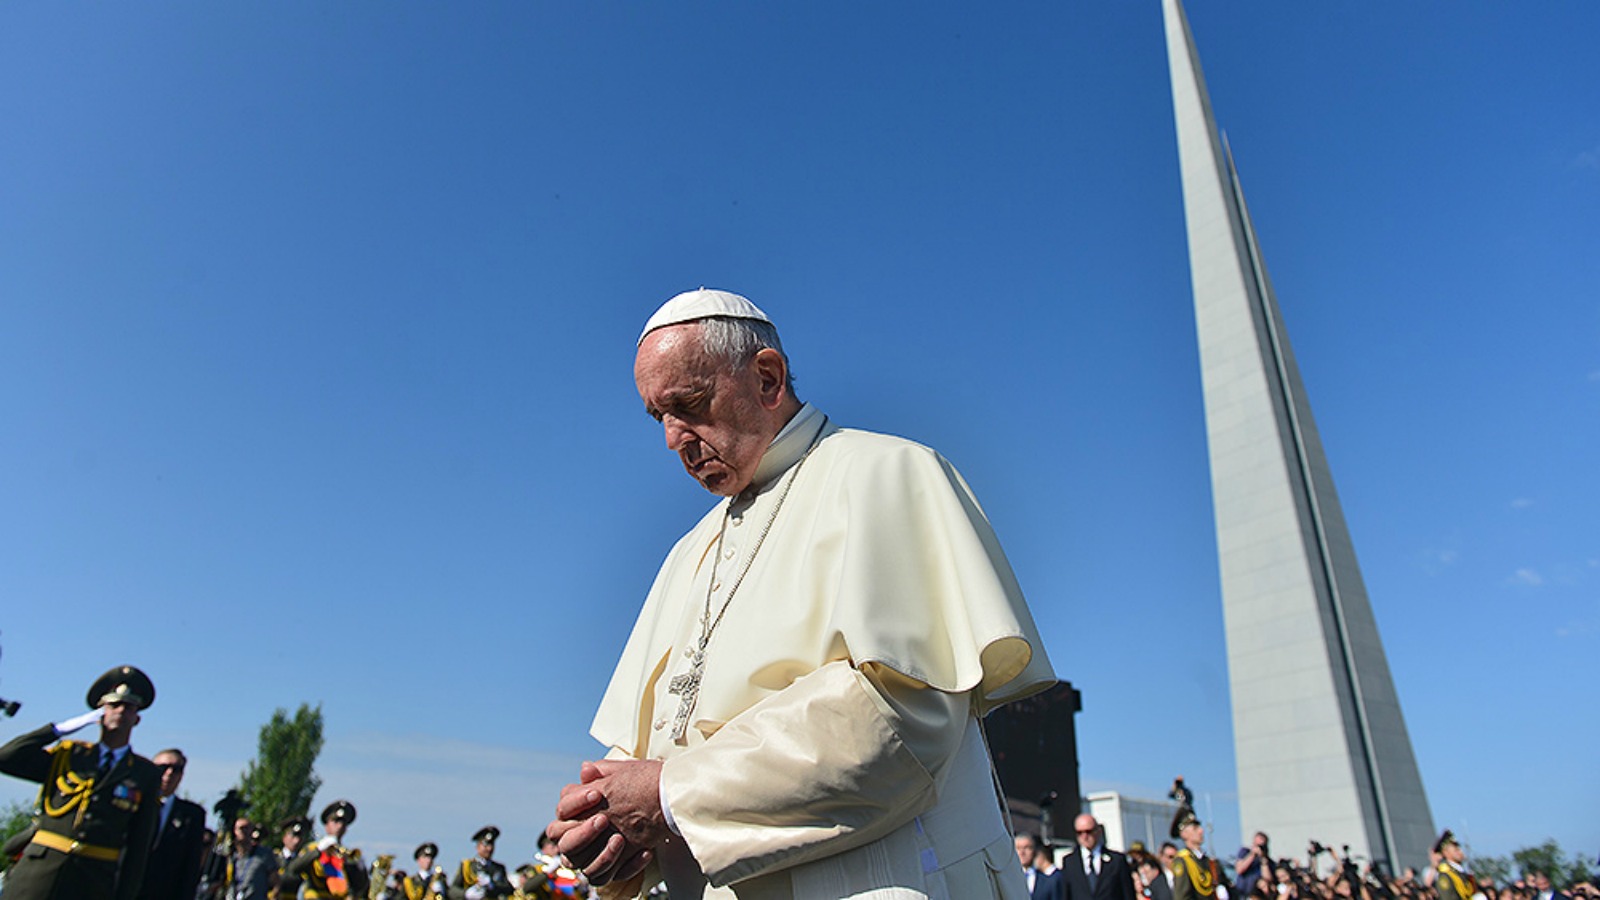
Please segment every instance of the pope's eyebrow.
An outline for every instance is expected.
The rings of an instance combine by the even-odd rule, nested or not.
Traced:
[[[710,395],[712,385],[704,384],[666,390],[661,396],[659,405],[648,402],[645,405],[646,412],[656,421],[660,421],[665,414],[690,411],[702,405]]]

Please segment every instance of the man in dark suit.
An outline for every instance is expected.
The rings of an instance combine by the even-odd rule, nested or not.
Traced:
[[[1067,900],[1135,900],[1132,871],[1124,854],[1104,848],[1099,824],[1092,815],[1082,814],[1074,820],[1077,848],[1062,860],[1060,872],[1064,879]]]
[[[1048,859],[1039,839],[1036,835],[1024,833],[1015,837],[1015,848],[1022,867],[1031,900],[1067,900],[1061,870],[1049,871]]]
[[[180,749],[168,748],[156,754],[152,759],[161,773],[160,789],[161,795],[160,821],[147,863],[143,883],[138,895],[139,900],[194,900],[204,858],[205,810],[199,805],[175,796],[184,774],[186,758]]]
[[[0,749],[0,771],[41,784],[39,810],[28,843],[6,877],[4,900],[39,900],[43,898],[72,898],[76,900],[131,900],[140,886],[159,811],[159,773],[151,761],[132,752],[129,742],[142,710],[152,706],[156,692],[148,676],[133,666],[120,666],[98,678],[85,699],[92,713],[19,736]],[[100,741],[93,743],[61,738],[98,721]]]

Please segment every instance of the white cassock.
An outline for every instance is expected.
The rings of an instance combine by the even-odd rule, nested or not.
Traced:
[[[617,758],[664,759],[661,792],[681,838],[659,855],[673,898],[1023,898],[1028,896],[1003,816],[978,719],[996,706],[1042,690],[1055,680],[1016,580],[978,503],[952,465],[928,448],[891,436],[836,428],[808,404],[773,442],[759,466],[752,490],[719,504],[670,551],[646,600],[590,730]],[[682,694],[668,692],[672,678],[688,673],[706,609],[715,618],[738,584],[707,645],[702,681],[682,741],[671,736]],[[770,516],[794,475],[776,518]]]

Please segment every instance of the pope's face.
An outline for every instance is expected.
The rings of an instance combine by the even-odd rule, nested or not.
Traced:
[[[754,361],[731,373],[722,361],[706,354],[701,345],[698,323],[689,323],[654,330],[643,340],[635,360],[635,382],[648,413],[663,425],[667,447],[678,455],[687,472],[711,493],[731,497],[749,486],[762,457],[778,429],[770,428],[770,412],[763,404],[764,395],[772,396],[772,388]]]

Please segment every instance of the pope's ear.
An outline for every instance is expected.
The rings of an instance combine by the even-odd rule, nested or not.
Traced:
[[[786,396],[787,364],[782,354],[769,346],[758,351],[752,361],[757,376],[762,405],[770,409],[775,409]]]

